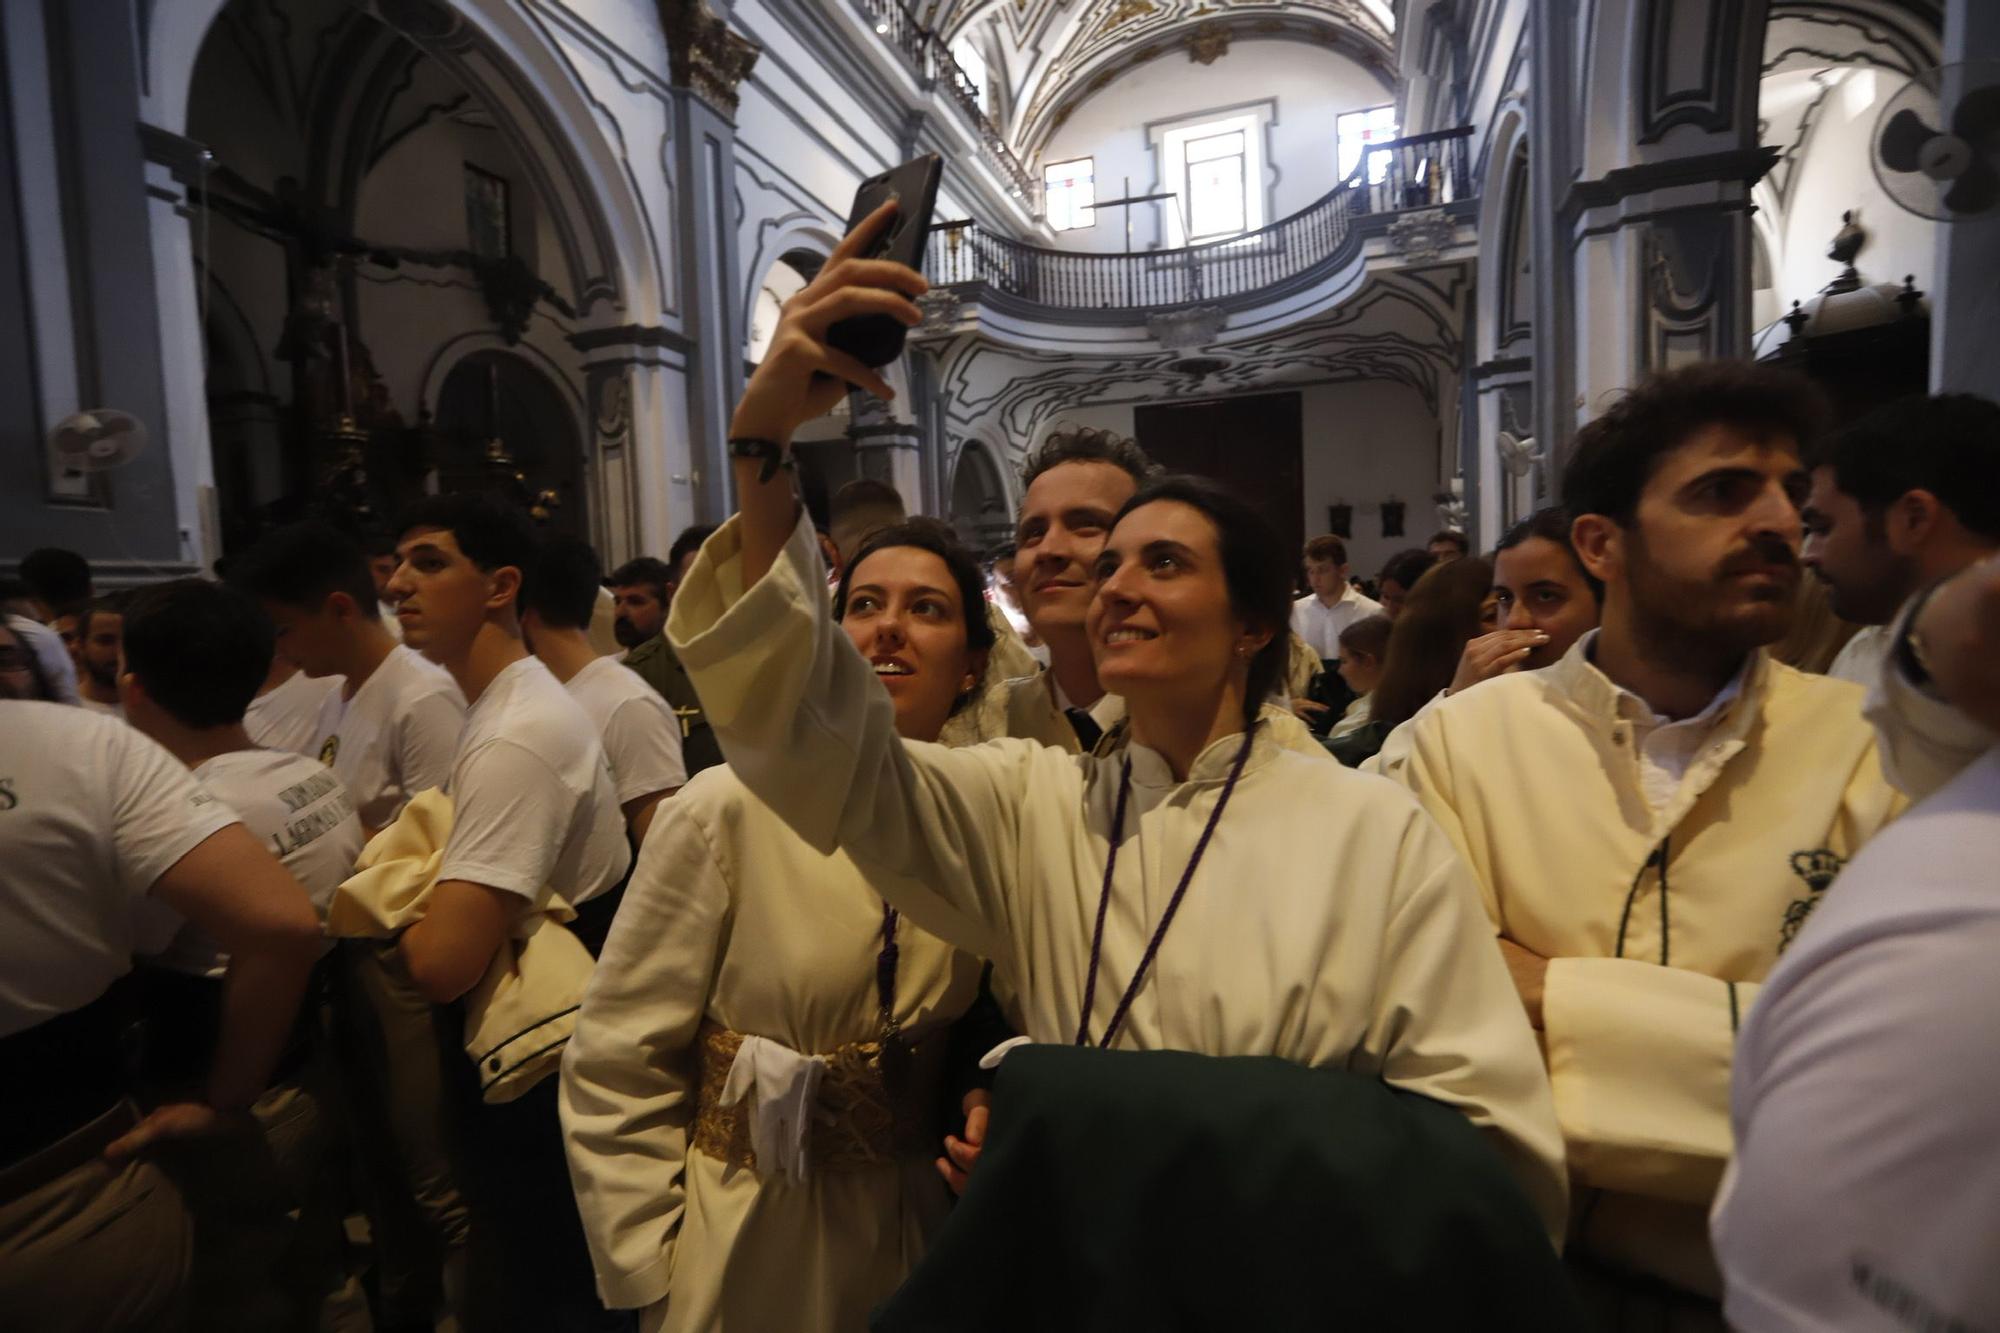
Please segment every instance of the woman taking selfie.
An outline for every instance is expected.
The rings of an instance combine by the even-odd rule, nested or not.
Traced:
[[[646,1306],[645,1330],[859,1328],[911,1269],[948,1199],[933,1167],[943,1031],[975,996],[981,963],[904,921],[846,855],[813,851],[724,766],[704,771],[664,805],[644,845],[565,1056],[561,1099],[573,1176],[603,1293],[612,1307]],[[933,742],[947,718],[976,692],[993,639],[977,564],[938,524],[920,519],[875,534],[845,570],[832,618],[882,683],[860,682],[891,714],[896,735]],[[829,1120],[801,1107],[835,1108]]]
[[[1006,738],[954,751],[901,737],[872,665],[828,617],[814,537],[783,469],[792,432],[855,385],[887,397],[883,378],[827,342],[828,326],[852,315],[886,315],[913,327],[924,279],[906,267],[856,258],[888,211],[864,221],[785,311],[768,355],[749,383],[731,427],[740,513],[708,542],[677,594],[668,629],[739,777],[813,848],[842,848],[910,921],[991,962],[1027,1036],[1038,1042],[1265,1056],[1370,1074],[1457,1108],[1488,1133],[1557,1237],[1564,1221],[1563,1152],[1540,1059],[1468,872],[1415,802],[1389,785],[1274,746],[1254,717],[1285,661],[1291,555],[1252,510],[1198,478],[1169,478],[1143,486],[1116,517],[1098,564],[1087,625],[1103,686],[1127,701],[1130,745],[1100,759]]]

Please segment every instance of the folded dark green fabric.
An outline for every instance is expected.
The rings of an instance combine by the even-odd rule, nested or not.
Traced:
[[[1309,1069],[1276,1059],[1032,1046],[1012,1051],[998,1072],[990,1133],[968,1190],[915,1274],[872,1318],[874,1333],[930,1333],[937,1330],[1356,1330],[1525,1331],[1566,1333],[1584,1326],[1542,1223],[1500,1158],[1460,1112],[1344,1071]]]

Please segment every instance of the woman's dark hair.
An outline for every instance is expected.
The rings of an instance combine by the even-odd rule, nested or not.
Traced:
[[[1602,606],[1604,586],[1583,564],[1575,549],[1571,535],[1572,521],[1567,510],[1559,506],[1543,507],[1516,523],[1504,533],[1494,548],[1495,555],[1519,546],[1536,537],[1560,546],[1567,554],[1596,601]]]
[[[1391,729],[1410,718],[1452,681],[1467,642],[1481,633],[1480,610],[1493,581],[1493,565],[1485,557],[1467,557],[1432,568],[1415,583],[1390,634],[1382,675],[1371,702],[1371,720]]]
[[[1217,542],[1233,613],[1255,629],[1269,631],[1272,639],[1252,658],[1244,705],[1246,725],[1254,722],[1264,701],[1274,692],[1289,662],[1291,591],[1296,561],[1292,551],[1258,512],[1219,484],[1191,474],[1166,474],[1146,483],[1120,508],[1112,526],[1142,505],[1165,501],[1180,502],[1204,514],[1217,530]]]
[[[997,639],[986,609],[984,577],[976,558],[957,538],[951,528],[934,519],[918,517],[871,533],[842,570],[831,612],[836,622],[844,618],[854,574],[870,555],[887,548],[910,547],[930,552],[942,560],[959,590],[968,652],[991,650]],[[978,687],[957,699],[952,712],[958,712],[980,693]]]

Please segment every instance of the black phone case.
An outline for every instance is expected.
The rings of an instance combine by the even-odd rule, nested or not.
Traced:
[[[941,159],[934,154],[912,160],[865,182],[858,188],[847,228],[850,232],[886,199],[895,196],[900,202],[899,210],[882,237],[865,257],[893,260],[922,272],[941,173]],[[890,363],[902,354],[908,330],[900,321],[885,315],[867,315],[839,321],[827,329],[827,342],[873,369]]]

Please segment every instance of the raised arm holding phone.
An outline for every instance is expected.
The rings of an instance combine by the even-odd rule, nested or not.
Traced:
[[[697,684],[735,773],[812,847],[844,850],[911,922],[991,962],[1033,1041],[1270,1057],[1370,1074],[1456,1107],[1487,1131],[1557,1235],[1565,1212],[1560,1142],[1539,1057],[1464,866],[1403,794],[1275,746],[1254,719],[1285,658],[1292,555],[1252,510],[1198,478],[1173,478],[1141,488],[1111,526],[1087,623],[1102,681],[1130,704],[1131,745],[1101,760],[1007,738],[957,750],[901,739],[876,673],[829,620],[816,547],[784,471],[791,434],[854,386],[886,395],[883,377],[828,336],[842,319],[876,315],[914,327],[926,281],[907,266],[864,257],[894,215],[887,204],[869,214],[790,303],[731,423],[740,513],[705,545],[677,595],[667,631]],[[1294,855],[1301,820],[1322,830],[1314,859]]]

